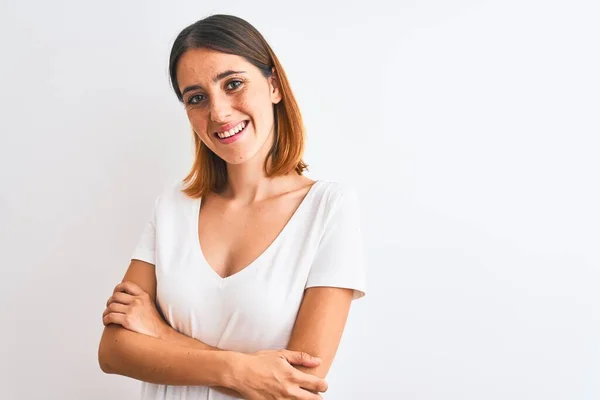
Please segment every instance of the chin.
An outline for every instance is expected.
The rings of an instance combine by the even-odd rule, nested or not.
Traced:
[[[225,157],[219,156],[221,158],[228,164],[235,165],[239,165],[244,163],[253,158],[253,156],[257,153],[255,152],[247,152],[242,154],[238,153],[234,155],[229,154]]]

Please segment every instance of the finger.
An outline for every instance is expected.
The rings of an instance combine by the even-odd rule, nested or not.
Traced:
[[[322,396],[318,394],[312,393],[308,391],[301,389],[302,388],[297,388],[297,390],[293,390],[291,394],[292,395],[294,399],[305,400],[321,400]]]
[[[138,285],[130,281],[123,281],[116,286],[113,292],[113,293],[118,292],[122,292],[129,293],[129,294],[137,296],[142,294],[145,293]]]
[[[126,316],[125,314],[117,313],[109,313],[103,317],[103,322],[105,326],[109,324],[117,324],[125,327],[125,322],[126,322],[125,318]]]
[[[309,367],[315,367],[319,365],[321,361],[318,357],[314,357],[307,353],[295,351],[283,350],[282,353],[284,357],[290,364],[295,365],[299,365]]]
[[[105,310],[103,313],[103,317],[108,314],[112,312],[119,313],[127,314],[128,310],[129,310],[129,306],[123,304],[117,303],[111,303]]]
[[[123,304],[130,304],[134,301],[134,296],[131,295],[126,293],[120,292],[115,292],[108,300],[106,306],[108,307],[111,303],[115,303],[115,302]]]
[[[327,382],[323,379],[313,375],[309,374],[296,370],[295,375],[296,381],[301,388],[308,390],[315,393],[322,393],[327,391],[328,387]]]
[[[113,292],[113,293],[118,292],[125,292],[135,296],[138,296],[144,293],[145,293],[139,286],[132,282],[128,281],[126,281],[119,283],[115,288]]]

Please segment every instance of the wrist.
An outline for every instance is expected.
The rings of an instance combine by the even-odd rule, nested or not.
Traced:
[[[243,373],[245,362],[245,354],[243,353],[231,351],[222,351],[220,352],[224,357],[224,363],[223,372],[220,377],[221,379],[220,386],[222,386],[239,392],[243,381]]]

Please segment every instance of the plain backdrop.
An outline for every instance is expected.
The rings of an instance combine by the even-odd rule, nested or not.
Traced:
[[[2,1],[0,8],[0,291],[0,399],[137,399],[140,382],[126,377],[102,373],[96,354],[103,327],[100,317],[115,285],[121,280],[155,198],[165,184],[186,175],[192,163],[192,138],[186,116],[170,87],[167,72],[168,55],[174,38],[185,26],[213,13],[230,13],[248,20],[266,37],[283,64],[304,114],[308,135],[306,155],[311,177],[352,183],[360,192],[368,267],[368,296],[355,302],[329,378],[328,399],[477,400],[590,400],[600,398],[600,210],[600,78],[599,7],[594,1],[296,1]]]

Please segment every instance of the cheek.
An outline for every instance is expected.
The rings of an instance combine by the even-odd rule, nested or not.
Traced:
[[[238,110],[247,114],[251,114],[253,111],[253,104],[252,97],[248,95],[241,95],[243,96],[236,97],[232,103],[233,108]]]
[[[254,93],[241,97],[236,103],[236,108],[244,112],[245,114],[250,115],[255,119],[257,123],[261,124],[268,123],[269,114],[268,113],[271,109],[272,104],[267,97],[259,93]]]
[[[193,110],[187,112],[188,118],[192,126],[197,133],[201,135],[206,133],[207,127],[207,118],[205,114],[199,110]]]

